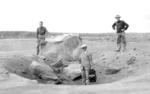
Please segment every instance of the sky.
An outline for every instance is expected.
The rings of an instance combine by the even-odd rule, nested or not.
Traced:
[[[120,15],[122,20],[123,20],[129,24],[129,29],[125,32],[138,32],[136,33],[145,32],[150,32],[150,13],[149,0],[0,0],[0,31],[31,31],[36,32],[36,30],[39,25],[39,21],[43,21],[44,22],[44,26],[48,29],[49,32],[55,32],[76,33],[104,33],[115,32],[112,28],[112,24],[116,21],[114,17],[118,14]]]

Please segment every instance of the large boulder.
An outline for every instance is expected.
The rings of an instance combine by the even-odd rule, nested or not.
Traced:
[[[42,81],[54,80],[58,79],[52,68],[53,67],[51,67],[46,64],[45,63],[42,59],[37,56],[32,56],[34,55],[28,56],[18,54],[17,56],[17,54],[15,55],[14,55],[10,57],[6,58],[4,65],[5,69],[9,71],[11,73],[13,73],[29,79],[34,79],[40,81],[41,81],[44,80]]]
[[[58,79],[58,77],[54,74],[54,70],[46,64],[41,62],[36,61],[32,61],[32,62],[29,68],[31,72],[31,73],[34,77],[34,79],[36,79],[40,82],[55,81],[59,80]]]
[[[27,56],[18,54],[10,56],[9,56],[5,59],[4,64],[5,69],[7,69],[10,73],[14,73],[21,76],[31,79],[33,79],[32,76],[31,72],[29,71],[29,67],[32,62],[32,60],[33,60],[31,56]]]
[[[49,65],[52,63],[57,62],[61,59],[64,59],[62,60],[67,62],[68,60],[69,62],[75,59],[76,57],[77,59],[78,50],[82,43],[82,42],[81,38],[77,35],[73,35],[67,34],[69,35],[62,35],[63,37],[58,36],[59,39],[60,37],[60,40],[59,41],[57,40],[58,41],[47,40],[47,44],[46,45],[41,51],[40,56],[45,57],[48,61],[47,65],[48,64]],[[57,36],[56,38],[54,39],[57,39]],[[75,50],[75,54],[74,52]]]
[[[64,74],[69,77],[69,78],[73,80],[80,76],[81,76],[81,64],[77,63],[74,63],[70,64],[66,67],[64,69]]]

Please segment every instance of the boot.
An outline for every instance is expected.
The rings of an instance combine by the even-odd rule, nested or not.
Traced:
[[[126,48],[123,48],[122,52],[125,52],[126,50]]]
[[[125,52],[126,50],[126,43],[123,43],[123,50],[121,51]]]
[[[86,80],[85,85],[89,85],[89,80]]]
[[[118,50],[117,48],[116,52],[120,52],[121,48],[121,44],[119,42],[117,45]]]

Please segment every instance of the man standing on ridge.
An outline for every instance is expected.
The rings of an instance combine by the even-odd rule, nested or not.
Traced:
[[[125,21],[119,19],[122,17],[118,15],[115,16],[117,17],[115,17],[117,21],[112,25],[112,28],[117,31],[117,45],[118,49],[115,51],[120,52],[122,48],[123,45],[123,51],[127,50],[126,49],[126,43],[125,30],[127,30],[129,26]]]
[[[40,25],[37,29],[37,36],[36,34],[37,40],[37,56],[39,54],[41,49],[46,45],[46,43],[45,39],[46,35],[48,32],[46,28],[46,27],[43,26],[43,22],[41,20],[39,24]]]

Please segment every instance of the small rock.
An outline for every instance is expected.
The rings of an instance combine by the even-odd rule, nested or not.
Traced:
[[[106,63],[106,61],[101,62],[104,63]]]
[[[119,56],[117,56],[116,59],[119,59]]]
[[[101,57],[102,55],[102,57],[106,55],[102,54]]]
[[[136,59],[136,57],[132,56],[127,62],[128,65],[131,65],[135,63]]]
[[[106,60],[106,58],[102,58],[102,60]]]
[[[105,74],[109,75],[116,74],[122,70],[120,69],[107,69],[105,72]]]
[[[134,51],[138,50],[136,49],[138,48],[133,48]]]

